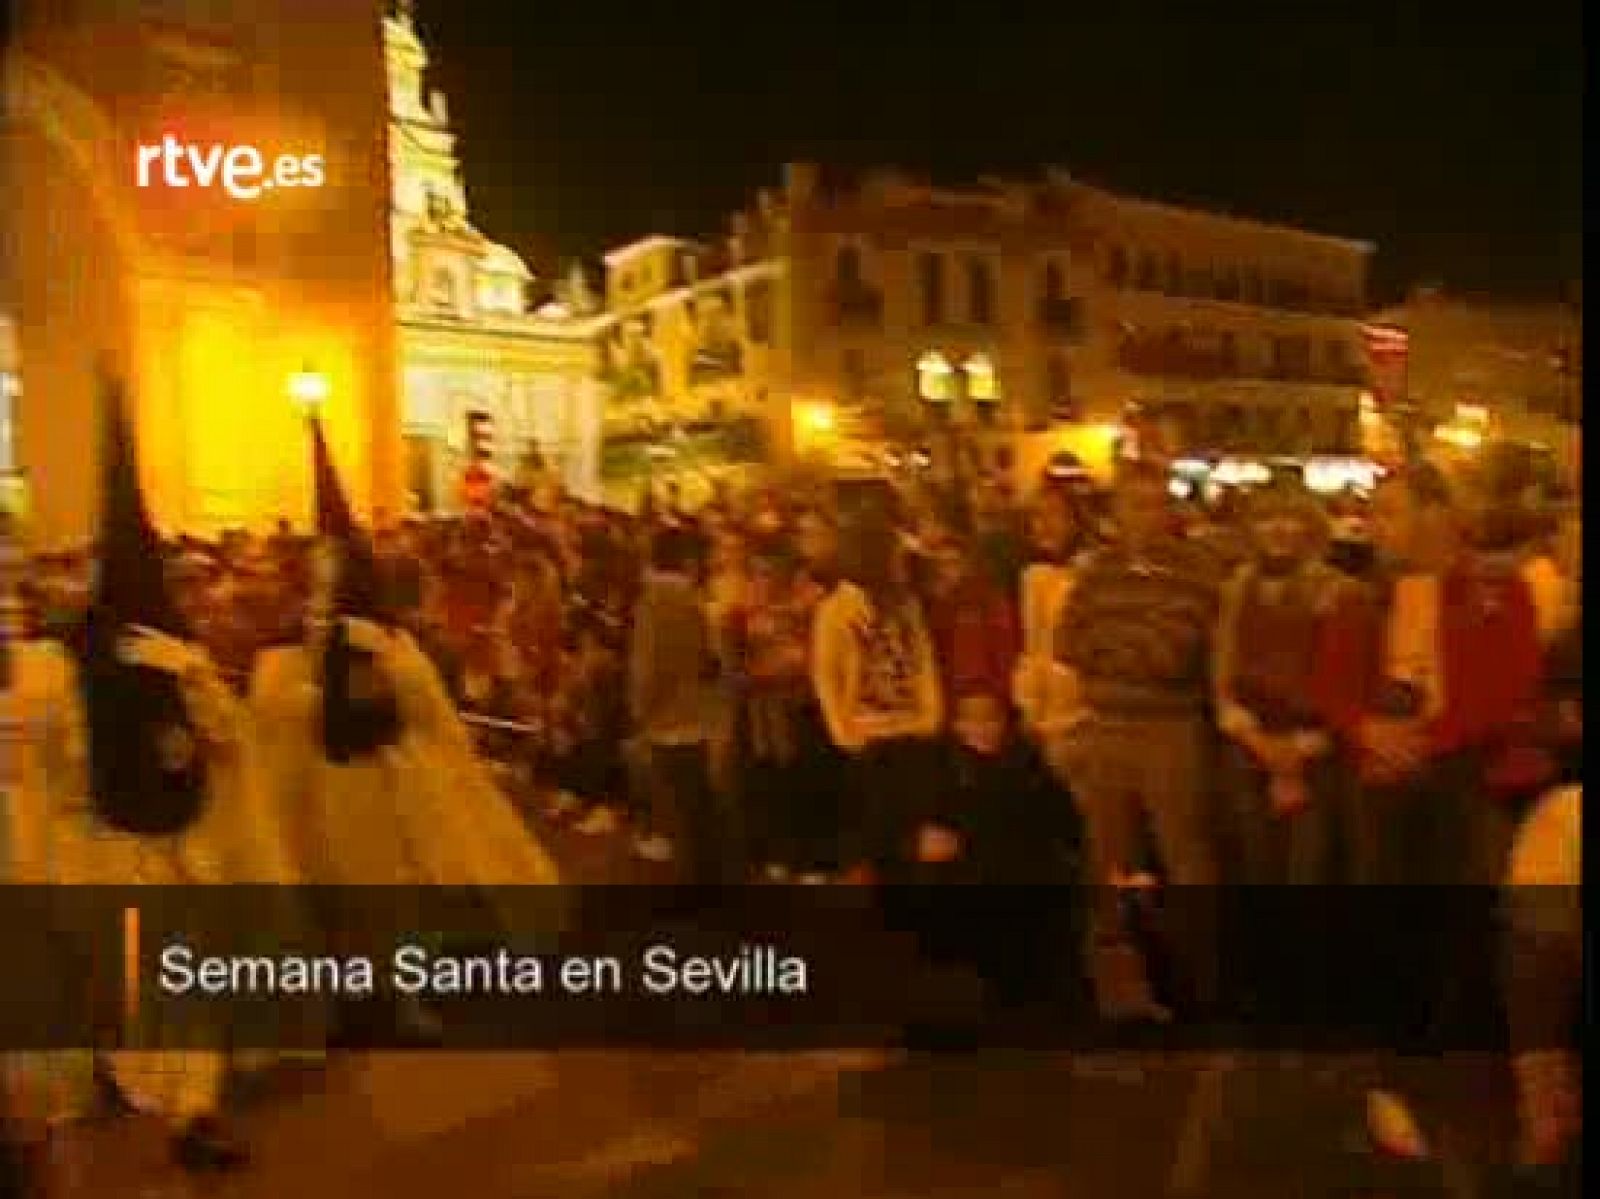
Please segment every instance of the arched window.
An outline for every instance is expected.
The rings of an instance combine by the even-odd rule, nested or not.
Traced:
[[[940,353],[930,352],[923,355],[917,362],[917,394],[923,400],[938,403],[946,403],[954,399],[954,371],[948,360]]]
[[[998,378],[992,361],[986,354],[978,353],[967,359],[963,367],[966,378],[966,395],[972,400],[987,403],[998,401],[1000,397]]]
[[[988,263],[980,259],[973,259],[968,262],[969,309],[970,319],[974,324],[987,325],[994,320],[994,288],[993,275]]]

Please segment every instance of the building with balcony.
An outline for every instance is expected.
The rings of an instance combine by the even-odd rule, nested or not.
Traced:
[[[1090,248],[1089,329],[1077,365],[1097,420],[1114,419],[1114,411],[1136,411],[1174,453],[1275,455],[1356,454],[1360,445],[1359,407],[1367,379],[1361,328],[1371,244],[1267,223],[1123,197],[1058,176],[1045,185],[1062,191]]]
[[[605,377],[608,387],[602,472],[616,499],[629,503],[643,478],[677,477],[693,489],[702,489],[712,479],[770,459],[777,393],[775,304],[784,269],[782,261],[749,236],[749,223],[736,222],[736,233],[721,247],[656,235],[606,254],[606,308],[610,321],[605,340]]]
[[[428,57],[406,3],[383,21],[389,104],[389,147],[392,195],[390,236],[400,359],[400,411],[406,447],[406,482],[411,504],[423,511],[452,511],[459,505],[459,483],[473,450],[470,426],[480,445],[487,443],[499,474],[510,477],[531,450],[558,472],[568,490],[593,499],[599,496],[600,424],[605,397],[600,371],[607,319],[580,271],[541,293],[533,272],[513,250],[489,239],[469,220],[466,194],[443,93],[423,93]]]
[[[762,193],[716,250],[654,237],[608,259],[608,298],[625,323],[613,336],[633,346],[640,391],[667,411],[701,412],[714,403],[738,404],[762,420],[775,452],[805,451],[821,439],[839,446],[957,442],[1032,470],[1051,454],[1067,448],[1092,466],[1109,467],[1131,416],[1162,434],[1172,452],[1354,453],[1364,375],[1361,328],[1370,244],[1123,197],[1054,172],[1037,181],[986,180],[965,189],[940,188],[887,170],[852,177],[800,163],[788,167],[783,187]],[[705,338],[699,298],[720,296],[742,350],[737,369],[711,390],[694,384],[692,348]],[[829,421],[793,420],[829,405]]]
[[[1568,462],[1576,451],[1582,412],[1582,303],[1510,303],[1450,294],[1438,288],[1418,288],[1402,304],[1376,314],[1374,320],[1403,329],[1409,334],[1405,390],[1421,427],[1437,445],[1471,451],[1484,437],[1499,436],[1548,449],[1557,461]]]

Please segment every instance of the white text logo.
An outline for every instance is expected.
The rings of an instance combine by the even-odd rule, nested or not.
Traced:
[[[278,156],[269,175],[264,156],[255,146],[182,143],[169,133],[160,144],[141,144],[137,149],[137,184],[141,189],[163,184],[173,188],[210,188],[219,183],[230,196],[239,200],[254,200],[273,188],[318,188],[324,184],[324,163],[322,154]]]

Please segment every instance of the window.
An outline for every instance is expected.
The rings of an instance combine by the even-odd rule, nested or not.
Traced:
[[[1064,299],[1066,290],[1064,273],[1059,263],[1051,260],[1045,267],[1042,286],[1043,292],[1042,298],[1047,306],[1055,305]]]
[[[1127,252],[1119,245],[1111,249],[1109,258],[1107,276],[1108,280],[1113,286],[1121,288],[1126,286],[1129,280],[1129,264]]]
[[[946,358],[937,352],[931,352],[923,355],[917,362],[917,395],[925,401],[945,403],[954,399],[954,370]]]
[[[1140,256],[1136,284],[1139,290],[1151,291],[1159,289],[1159,267],[1154,256],[1147,253]]]
[[[1250,304],[1261,304],[1264,299],[1264,291],[1262,279],[1260,272],[1254,268],[1247,268],[1243,273],[1241,281],[1241,298],[1243,302]]]
[[[992,361],[985,353],[972,355],[964,364],[964,371],[966,378],[966,394],[970,399],[984,403],[991,403],[999,400],[1000,396],[997,375]]]
[[[936,253],[924,253],[919,257],[918,270],[923,324],[931,326],[942,323],[944,318],[944,264],[942,256]]]
[[[1052,354],[1046,360],[1045,390],[1048,402],[1049,420],[1053,422],[1069,422],[1076,419],[1070,366],[1065,356],[1060,354]]]
[[[1185,277],[1182,263],[1176,254],[1170,254],[1166,260],[1165,277],[1165,290],[1168,294],[1177,295],[1185,294]]]
[[[1256,428],[1257,436],[1263,445],[1272,450],[1279,451],[1288,451],[1294,448],[1286,439],[1283,427],[1284,409],[1267,405],[1256,412]]]
[[[837,284],[841,290],[852,290],[861,288],[864,284],[861,254],[859,248],[853,245],[844,245],[837,251],[835,263],[835,275]]]
[[[455,279],[453,274],[448,268],[441,268],[433,273],[430,291],[430,302],[436,307],[446,309],[454,309],[456,305]]]
[[[863,354],[859,349],[846,349],[842,355],[841,370],[841,388],[844,399],[849,402],[858,402],[864,398],[867,387],[867,372]]]
[[[759,281],[748,285],[744,294],[745,319],[747,336],[752,343],[763,345],[770,343],[772,330],[772,310],[773,304],[771,283]]]
[[[1239,353],[1237,337],[1233,331],[1224,331],[1219,335],[1217,344],[1220,365],[1225,373],[1231,374],[1236,373],[1239,367]]]
[[[1222,406],[1219,419],[1222,448],[1233,448],[1248,439],[1248,422],[1244,407],[1236,403],[1229,403]]]
[[[1348,344],[1343,339],[1330,339],[1325,344],[1324,350],[1325,360],[1330,373],[1335,376],[1341,376],[1349,371],[1351,360]]]
[[[1231,267],[1226,267],[1217,272],[1216,277],[1215,295],[1217,299],[1230,302],[1239,300],[1241,292],[1241,283],[1238,269]]]
[[[994,290],[993,275],[988,263],[978,259],[968,261],[969,312],[972,323],[980,325],[988,325],[994,320]]]

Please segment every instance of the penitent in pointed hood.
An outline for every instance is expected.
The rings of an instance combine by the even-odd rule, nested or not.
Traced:
[[[97,817],[113,827],[139,835],[168,836],[184,830],[199,817],[205,801],[205,761],[179,680],[164,672],[122,661],[119,644],[139,625],[188,641],[192,635],[166,583],[163,547],[147,511],[139,481],[136,449],[121,382],[101,371],[102,497],[96,576],[91,598],[83,683],[89,746],[91,798]]]
[[[139,479],[137,453],[121,382],[105,374],[101,389],[102,483],[98,563],[91,601],[92,609],[112,616],[118,624],[143,625],[186,640],[193,635],[172,597],[166,576],[164,549],[148,513]]]
[[[324,748],[331,762],[344,763],[373,754],[399,740],[400,727],[398,704],[390,681],[371,654],[352,646],[342,617],[383,622],[385,608],[375,554],[368,535],[359,527],[340,482],[320,422],[313,418],[310,425],[318,532],[334,558],[334,585],[330,614],[335,618],[324,651],[322,669],[322,731]]]
[[[375,554],[370,538],[357,522],[337,473],[320,421],[310,420],[317,527],[319,535],[338,558],[333,610],[339,615],[377,620],[383,616],[382,591]]]

